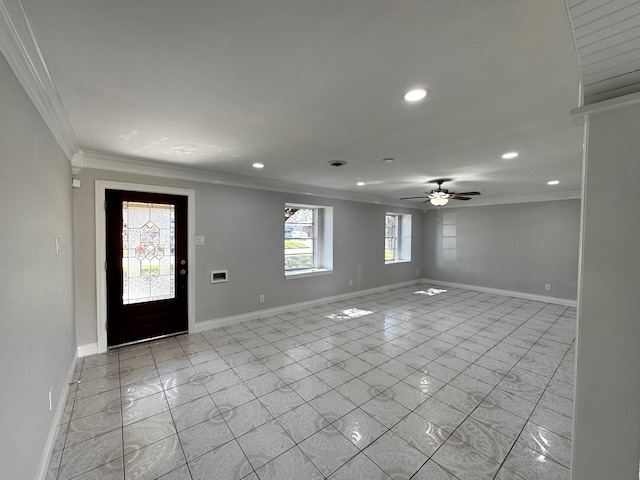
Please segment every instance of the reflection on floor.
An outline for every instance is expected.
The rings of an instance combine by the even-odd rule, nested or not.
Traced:
[[[159,340],[79,360],[75,385],[70,393],[48,474],[48,479],[248,479],[367,479],[462,480],[471,478],[507,480],[568,479],[571,446],[575,308],[457,289],[426,294],[428,286],[398,289],[195,334]]]

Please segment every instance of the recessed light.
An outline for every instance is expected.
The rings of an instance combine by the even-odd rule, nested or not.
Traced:
[[[384,163],[393,163],[394,161],[394,159],[390,157],[386,157],[388,158],[383,158],[382,161]]]
[[[355,184],[358,186],[364,186],[365,184],[365,182],[361,181],[359,181]]]
[[[546,183],[549,185],[556,185],[560,183],[558,180],[552,180]]]
[[[516,152],[508,152],[502,155],[503,160],[504,159],[513,159],[517,157],[518,157],[519,154]]]
[[[252,164],[253,167],[257,169],[261,169],[264,168],[264,164],[259,162],[256,162]]]
[[[405,101],[410,102],[417,102],[425,98],[429,93],[427,89],[423,88],[417,88],[409,91],[405,93],[404,97]]]

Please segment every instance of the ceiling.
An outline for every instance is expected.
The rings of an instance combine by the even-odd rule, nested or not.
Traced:
[[[346,192],[367,199],[412,197],[436,187],[428,181],[441,177],[454,179],[443,187],[458,191],[479,190],[483,195],[465,203],[476,204],[580,197],[583,127],[571,120],[570,111],[581,103],[579,58],[566,4],[555,0],[392,0],[315,1],[311,0],[108,0],[21,0],[0,0],[5,15],[31,61],[23,70],[35,67],[37,86],[47,93],[45,107],[66,140],[68,150],[81,149],[89,156],[191,169],[204,176],[218,174],[265,184]],[[409,104],[403,100],[404,92],[419,85],[431,91],[423,102]],[[500,155],[511,150],[520,153],[516,159],[504,160]],[[332,159],[348,162],[339,168],[329,166]],[[259,171],[251,166],[255,161],[266,165]],[[559,185],[549,186],[548,180],[559,180]]]

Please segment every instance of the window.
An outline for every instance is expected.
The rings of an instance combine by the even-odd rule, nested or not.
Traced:
[[[330,273],[332,269],[332,208],[286,204],[285,208],[284,239],[284,264],[285,276],[307,274]]]
[[[397,239],[397,215],[386,214],[385,219],[385,261],[392,261],[396,260],[397,256],[397,248],[396,248],[398,244]]]
[[[447,213],[443,215],[442,236],[443,236],[442,243],[442,258],[446,261],[456,261],[457,255],[456,245],[457,241],[456,236],[457,232],[456,223],[456,213]]]
[[[409,262],[411,259],[411,215],[405,214],[386,213],[385,218],[385,263]]]

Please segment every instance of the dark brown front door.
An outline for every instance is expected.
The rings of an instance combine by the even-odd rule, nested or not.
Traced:
[[[113,190],[106,190],[107,280],[107,344],[111,347],[156,337],[184,332],[188,329],[187,279],[188,275],[187,252],[187,197],[171,195]]]

